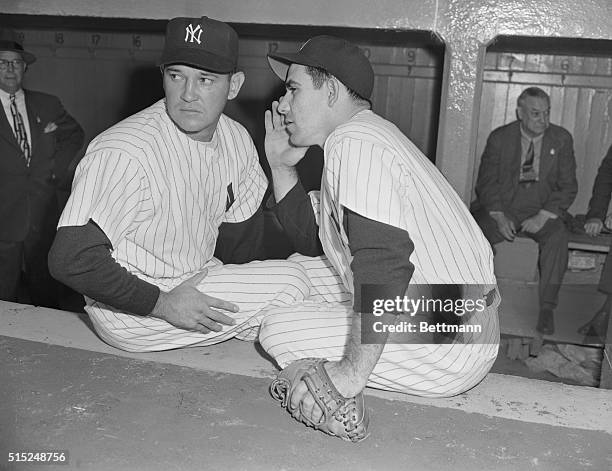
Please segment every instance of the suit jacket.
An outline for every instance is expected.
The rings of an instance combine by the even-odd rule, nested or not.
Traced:
[[[56,190],[68,178],[70,164],[83,143],[84,133],[80,125],[65,110],[57,97],[39,92],[24,90],[31,137],[31,162],[28,168],[3,108],[0,113],[0,241],[22,241],[31,230],[54,233],[59,215]],[[51,130],[52,124],[56,125],[57,129]]]
[[[592,195],[589,204],[589,209],[585,219],[597,218],[603,221],[605,220],[612,192],[612,146],[610,146],[606,155],[601,163],[593,186]]]
[[[477,204],[488,211],[508,211],[519,186],[521,158],[521,142],[520,121],[515,121],[491,131],[482,157],[476,185]],[[572,135],[562,127],[551,124],[544,133],[541,147],[539,173],[539,191],[542,208],[560,216],[574,201],[577,191],[576,168]]]

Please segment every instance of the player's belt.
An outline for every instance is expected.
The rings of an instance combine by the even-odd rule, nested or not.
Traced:
[[[479,299],[484,299],[487,307],[490,307],[496,299],[496,295],[498,295],[498,289],[496,285],[488,291],[483,292],[487,287],[492,285],[485,286],[478,284],[467,284],[463,286],[462,298],[466,299],[470,299],[474,300]]]
[[[498,288],[493,288],[483,296],[486,301],[486,306],[488,307],[492,305],[496,295],[497,289]]]

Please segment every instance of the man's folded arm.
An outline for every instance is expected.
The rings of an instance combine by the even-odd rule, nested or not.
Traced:
[[[112,245],[105,233],[100,229],[94,221],[90,220],[85,226],[67,226],[59,228],[54,242],[49,254],[49,269],[54,278],[87,297],[130,313],[144,316],[150,314],[155,306],[160,292],[159,288],[130,273],[111,256]]]

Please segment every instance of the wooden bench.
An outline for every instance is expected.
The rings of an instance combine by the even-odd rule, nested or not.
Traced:
[[[608,253],[610,249],[610,245],[612,244],[612,234],[601,234],[597,237],[593,237],[586,234],[570,233],[568,248],[571,250],[583,250],[601,253]]]

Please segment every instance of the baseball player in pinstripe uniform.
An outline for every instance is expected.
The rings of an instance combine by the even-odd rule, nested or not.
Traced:
[[[106,342],[121,349],[139,352],[216,343],[232,337],[252,340],[257,334],[260,319],[267,308],[300,302],[310,293],[304,268],[294,261],[257,261],[262,240],[263,224],[260,204],[268,183],[261,169],[254,144],[245,128],[222,113],[227,101],[236,97],[243,83],[245,74],[237,70],[238,40],[236,32],[226,24],[203,16],[199,18],[175,18],[169,21],[161,61],[165,98],[106,130],[90,143],[85,157],[77,169],[70,198],[60,220],[58,232],[49,258],[53,275],[86,296],[86,310],[98,335]],[[228,264],[224,266],[214,254]]]
[[[270,203],[299,252],[313,256],[322,248],[325,257],[310,259],[313,267],[326,260],[328,265],[317,267],[339,277],[348,295],[345,301],[277,310],[263,318],[260,333],[260,343],[282,368],[303,357],[324,357],[331,360],[324,365],[331,381],[342,396],[352,398],[368,386],[423,396],[438,397],[454,395],[470,389],[484,378],[496,358],[499,343],[498,308],[499,303],[491,248],[464,204],[446,180],[416,146],[391,123],[373,112],[369,103],[374,81],[373,69],[361,50],[347,41],[329,36],[318,36],[305,43],[296,54],[269,54],[268,59],[274,72],[285,82],[286,94],[266,114],[266,154],[272,170],[275,201]],[[481,298],[486,308],[468,321],[482,325],[482,335],[477,342],[419,343],[415,342],[393,343],[385,336],[376,345],[361,342],[361,294],[363,285],[384,285],[389,297],[402,296],[417,285],[457,284],[475,298]],[[320,195],[306,195],[299,182],[295,167],[311,144],[323,147],[325,160]],[[302,380],[291,396],[291,410],[299,410],[316,424],[323,412]],[[393,314],[384,314],[384,318],[393,323]]]

